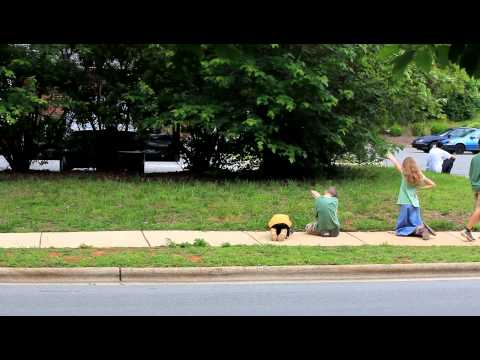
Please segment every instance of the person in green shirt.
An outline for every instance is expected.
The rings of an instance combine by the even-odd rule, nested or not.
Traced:
[[[323,196],[315,190],[311,190],[311,194],[315,199],[315,207],[316,221],[306,225],[305,230],[306,233],[328,237],[336,237],[339,235],[340,225],[337,214],[338,208],[338,195],[335,187],[331,187],[325,191]]]
[[[479,195],[480,191],[480,154],[476,154],[472,159],[470,164],[469,177],[474,196],[474,212],[470,217],[465,229],[460,234],[468,241],[474,241],[476,240],[472,233],[473,228],[480,220],[480,199]],[[480,147],[480,140],[479,145]]]

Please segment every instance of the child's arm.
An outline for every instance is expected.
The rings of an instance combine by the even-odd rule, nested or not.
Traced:
[[[419,188],[422,189],[428,189],[432,188],[436,186],[435,182],[434,182],[430,179],[426,177],[424,177],[424,183],[425,185]]]
[[[390,153],[389,154],[388,152],[387,157],[393,164],[397,170],[401,173],[402,173],[402,169],[401,165],[395,157]]]
[[[311,189],[311,194],[315,199],[321,196],[320,193],[316,192],[318,191],[312,190]]]

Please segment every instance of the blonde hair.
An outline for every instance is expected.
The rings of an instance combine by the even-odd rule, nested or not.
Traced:
[[[420,169],[415,161],[412,157],[408,157],[406,158],[405,158],[402,164],[402,172],[408,184],[412,186],[418,186],[422,183],[423,177],[423,175]]]

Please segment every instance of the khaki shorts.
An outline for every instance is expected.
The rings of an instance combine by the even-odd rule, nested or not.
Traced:
[[[316,222],[314,222],[306,225],[305,230],[306,233],[313,235],[318,235],[324,237],[336,237],[339,235],[339,231],[338,230],[326,231],[317,231],[316,228],[317,225]]]

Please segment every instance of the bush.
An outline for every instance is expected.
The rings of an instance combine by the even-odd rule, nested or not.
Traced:
[[[476,101],[471,95],[467,94],[454,94],[448,98],[447,103],[444,109],[445,112],[448,117],[457,121],[466,120],[472,119],[475,115],[477,108]]]
[[[390,127],[389,132],[390,135],[396,137],[401,136],[403,134],[403,130],[401,126],[397,124],[394,124],[394,125]]]
[[[444,132],[448,130],[450,127],[448,124],[439,122],[435,122],[437,123],[432,123],[431,128],[431,134],[439,134]]]
[[[193,246],[198,247],[207,247],[210,245],[203,239],[195,239],[193,245]]]
[[[411,128],[412,132],[412,135],[416,136],[420,136],[427,135],[427,128],[424,123],[414,123]]]
[[[468,127],[475,128],[480,128],[480,122],[471,122],[473,123],[469,123],[468,126]]]

